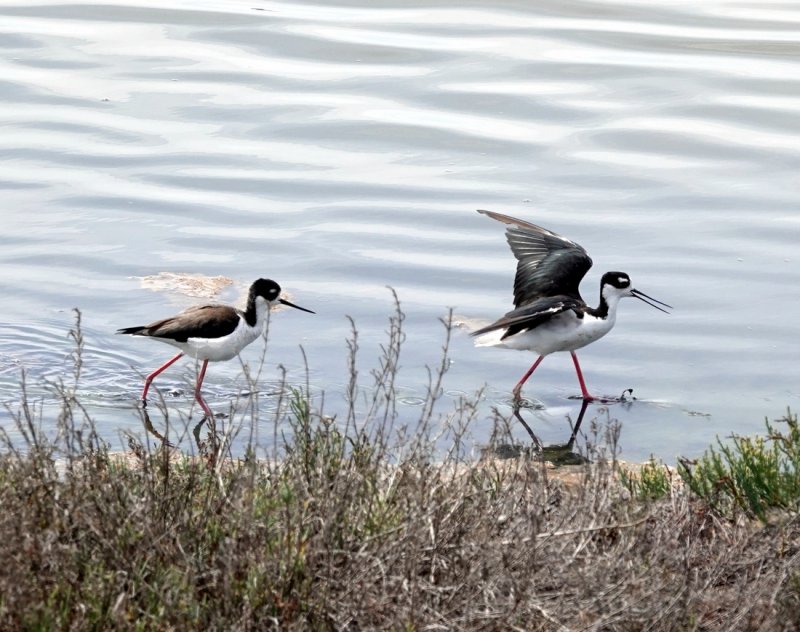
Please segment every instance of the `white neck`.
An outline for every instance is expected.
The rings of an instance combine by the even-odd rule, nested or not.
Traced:
[[[608,284],[603,287],[602,295],[608,307],[608,314],[607,318],[611,321],[615,321],[617,307],[621,298],[627,295],[627,290],[622,290],[611,285]]]
[[[270,308],[269,302],[263,296],[257,296],[255,300],[255,305],[256,323],[254,328],[260,332],[263,328],[267,318],[267,314]]]

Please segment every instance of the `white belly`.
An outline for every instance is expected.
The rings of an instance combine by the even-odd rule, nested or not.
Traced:
[[[490,332],[476,339],[476,346],[495,346],[512,349],[533,351],[540,355],[546,355],[560,351],[572,351],[585,346],[597,340],[610,331],[614,324],[614,318],[611,314],[605,319],[597,318],[587,314],[582,318],[578,318],[572,310],[559,315],[532,330],[521,332],[501,341],[504,330]]]
[[[178,342],[162,338],[158,339],[178,348],[186,354],[200,360],[208,360],[213,362],[230,360],[240,353],[242,349],[258,338],[261,333],[259,327],[249,327],[243,322],[229,335],[214,339],[190,338],[185,342]]]

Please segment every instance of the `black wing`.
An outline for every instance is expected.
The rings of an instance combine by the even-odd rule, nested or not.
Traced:
[[[154,322],[145,326],[127,328],[118,330],[119,333],[171,339],[180,342],[186,342],[188,338],[198,337],[211,339],[226,336],[234,331],[240,320],[239,311],[232,307],[223,305],[207,305],[203,306],[191,307],[175,316]]]
[[[471,333],[472,337],[500,329],[506,329],[501,340],[527,329],[535,328],[559,314],[572,309],[582,316],[581,309],[586,306],[581,299],[560,295],[561,296],[544,297],[537,299],[526,305],[512,310],[496,321],[489,325]]]
[[[477,211],[510,226],[506,231],[507,240],[518,262],[514,286],[514,305],[519,307],[541,298],[562,295],[577,299],[582,301],[579,291],[580,282],[592,265],[592,260],[584,249],[578,244],[539,226],[501,214],[483,210]]]

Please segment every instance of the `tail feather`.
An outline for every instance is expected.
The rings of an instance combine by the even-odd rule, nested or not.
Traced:
[[[495,329],[480,333],[476,332],[477,336],[473,345],[477,347],[500,346],[505,346],[503,340],[503,329]]]
[[[144,333],[147,328],[146,326],[134,326],[136,327],[131,327],[119,329],[115,332],[118,334],[141,335],[148,335]]]
[[[481,336],[488,333],[502,329],[506,329],[508,325],[499,324],[495,322],[491,324],[470,332],[470,336],[475,337]]]

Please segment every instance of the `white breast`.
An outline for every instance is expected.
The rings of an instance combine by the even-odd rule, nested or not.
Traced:
[[[599,339],[612,329],[615,321],[615,316],[612,312],[605,320],[586,314],[580,319],[571,309],[532,330],[520,332],[501,341],[504,331],[494,331],[479,337],[476,341],[476,346],[496,346],[512,349],[533,351],[540,355],[547,355],[554,352],[576,350]]]
[[[251,327],[241,318],[239,323],[232,333],[224,337],[212,339],[196,338],[190,338],[185,342],[178,342],[166,339],[158,339],[181,349],[185,354],[200,360],[208,360],[213,362],[230,360],[239,354],[241,350],[259,337],[263,328],[258,322],[255,327]]]

